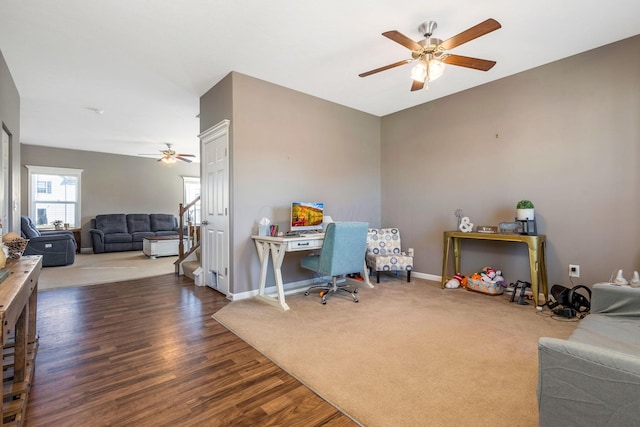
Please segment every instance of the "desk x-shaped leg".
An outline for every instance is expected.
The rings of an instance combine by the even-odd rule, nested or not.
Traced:
[[[275,242],[256,241],[255,242],[261,266],[260,281],[259,286],[258,297],[269,304],[274,305],[285,310],[289,310],[289,306],[285,303],[284,286],[282,278],[281,268],[285,255],[285,248],[283,244]],[[266,282],[266,278],[268,267],[268,261],[271,253],[272,264],[274,271],[277,293],[276,299],[265,294]]]

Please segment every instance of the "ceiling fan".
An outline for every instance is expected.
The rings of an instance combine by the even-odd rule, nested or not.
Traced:
[[[497,62],[488,60],[452,54],[447,51],[496,30],[502,27],[495,19],[490,18],[444,41],[431,37],[438,24],[433,21],[428,21],[421,24],[418,29],[425,38],[417,43],[396,30],[386,31],[382,35],[411,50],[411,59],[407,59],[359,74],[360,77],[364,77],[409,63],[416,62],[411,74],[412,81],[411,92],[424,88],[428,90],[428,82],[440,77],[443,73],[445,64],[449,64],[484,71],[490,70]]]
[[[166,143],[168,149],[162,150],[158,150],[163,154],[161,158],[158,159],[158,162],[163,162],[169,164],[174,163],[179,160],[190,163],[192,160],[188,158],[197,157],[192,154],[179,154],[172,148],[172,144]]]

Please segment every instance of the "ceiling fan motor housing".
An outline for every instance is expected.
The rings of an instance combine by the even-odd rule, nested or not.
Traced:
[[[427,21],[423,23],[419,26],[418,30],[425,38],[429,38],[433,33],[437,27],[437,23],[434,21]]]

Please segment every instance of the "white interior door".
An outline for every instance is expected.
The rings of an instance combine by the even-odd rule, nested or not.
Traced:
[[[230,226],[229,215],[229,161],[228,157],[229,149],[229,121],[225,120],[201,134],[201,205],[203,210],[201,252],[202,268],[205,273],[205,284],[226,295],[229,295],[230,275],[229,257],[230,247],[229,230]]]

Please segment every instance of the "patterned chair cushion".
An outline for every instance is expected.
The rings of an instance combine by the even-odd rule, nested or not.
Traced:
[[[366,262],[368,267],[375,271],[411,271],[413,268],[413,257],[409,256],[402,252],[401,247],[401,242],[399,229],[395,228],[385,228],[381,229],[369,229],[368,233],[367,242]]]

